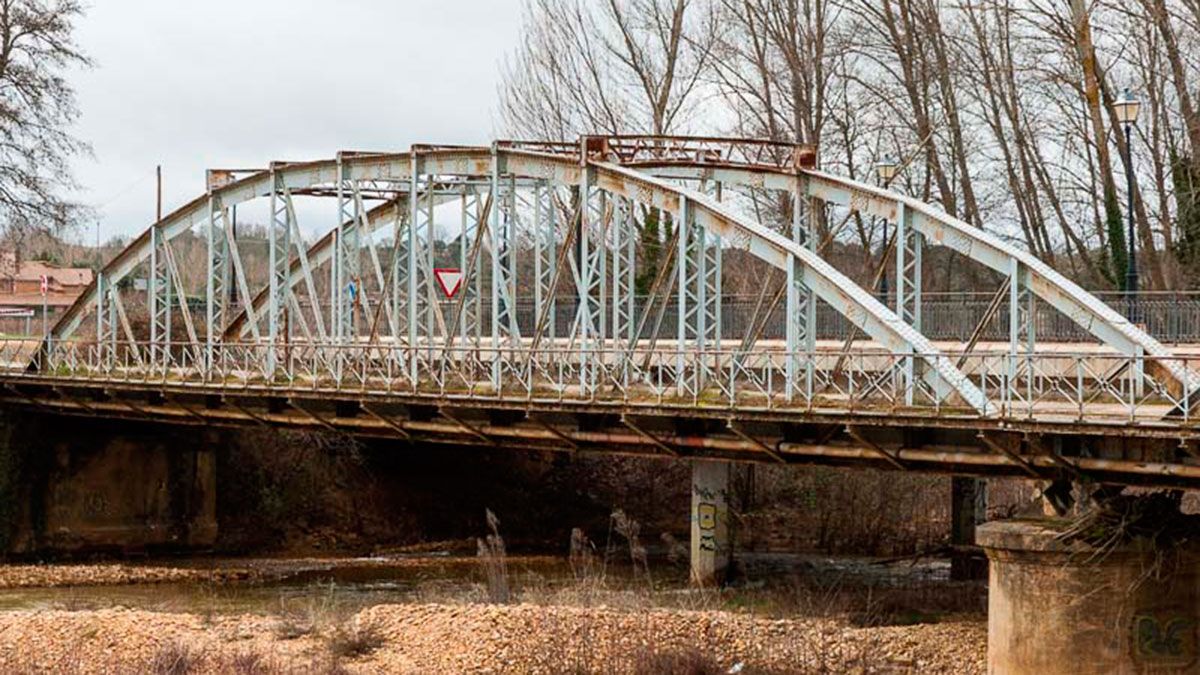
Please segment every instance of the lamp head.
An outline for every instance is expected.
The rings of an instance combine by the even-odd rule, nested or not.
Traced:
[[[1134,97],[1130,90],[1126,89],[1114,105],[1117,118],[1120,123],[1125,124],[1136,124],[1140,109],[1141,102]]]
[[[899,165],[895,160],[885,157],[876,164],[876,170],[880,181],[885,184],[890,183],[897,173],[899,169]]]

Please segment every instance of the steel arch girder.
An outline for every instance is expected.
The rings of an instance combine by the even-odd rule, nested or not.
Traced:
[[[333,256],[334,234],[352,223],[345,223],[328,231],[319,239],[306,249],[309,265],[313,269],[328,261]],[[244,337],[249,330],[248,314],[246,308],[242,308],[230,321],[221,337],[226,340]],[[384,221],[386,215],[394,212],[398,200],[391,200],[374,207],[367,212],[367,217],[370,227],[367,234],[373,233]],[[287,288],[292,289],[304,281],[302,265],[298,256],[290,260]],[[269,300],[270,286],[263,286],[255,295],[251,304],[251,313],[257,317],[261,315]]]
[[[332,258],[334,243],[334,233],[351,224],[346,222],[340,227],[331,229],[309,247],[306,252],[310,267],[314,269]],[[388,217],[395,213],[395,208],[408,208],[400,204],[408,198],[407,197],[388,201],[373,207],[366,213],[368,228],[364,235],[369,236],[380,228],[392,222]],[[246,310],[242,308],[229,323],[222,337],[223,340],[238,339],[245,337],[249,329]],[[294,288],[303,282],[303,268],[297,256],[289,264],[288,288]],[[264,287],[255,295],[252,305],[253,315],[259,316],[269,299],[269,287]],[[442,203],[436,199],[434,203]]]
[[[126,277],[140,264],[148,259],[154,229],[158,229],[165,242],[208,222],[210,196],[222,208],[269,196],[273,190],[286,188],[294,192],[318,185],[334,184],[338,179],[338,160],[277,164],[275,181],[270,170],[263,170],[221,187],[213,189],[172,212],[143,232],[100,271],[104,278],[114,283]],[[350,180],[404,182],[411,174],[410,153],[377,154],[351,153],[343,156]],[[56,341],[72,335],[96,299],[97,288],[94,280],[52,327],[51,335]]]
[[[898,205],[903,204],[912,213],[912,227],[923,235],[928,242],[947,247],[1004,274],[1009,272],[1010,262],[1014,260],[1029,271],[1029,288],[1039,297],[1097,338],[1126,356],[1151,358],[1157,365],[1160,372],[1183,392],[1194,390],[1198,377],[1181,363],[1164,345],[1123,316],[1031,254],[1007,243],[986,232],[918,200],[863,183],[815,171],[804,171],[809,195],[896,222]]]
[[[790,260],[800,261],[803,282],[820,298],[832,306],[852,323],[893,352],[913,354],[928,364],[927,380],[937,388],[953,390],[971,407],[984,414],[994,413],[994,407],[973,383],[923,335],[904,322],[874,296],[837,270],[814,252],[768,228],[738,216],[710,197],[702,193],[673,186],[660,179],[612,164],[590,162],[598,171],[599,185],[606,190],[669,210],[677,210],[680,196],[686,197],[696,210],[697,223],[710,229],[733,247],[746,251],[772,265],[785,271]],[[647,191],[660,195],[659,199],[647,199]]]
[[[923,235],[927,242],[950,248],[1006,276],[1014,259],[1029,272],[1029,290],[1105,344],[1130,357],[1148,357],[1148,375],[1165,381],[1179,398],[1200,386],[1200,377],[1181,362],[1161,343],[1117,312],[1034,256],[919,200],[861,182],[813,170],[803,170],[798,173],[759,167],[656,165],[649,161],[644,167],[656,175],[695,180],[705,178],[754,188],[793,191],[801,189],[799,182],[807,183],[806,195],[896,222],[899,205],[903,204],[911,215],[911,226]]]
[[[696,206],[697,222],[773,266],[785,268],[791,260],[799,260],[805,284],[862,330],[896,353],[910,353],[929,364],[928,377],[939,389],[956,391],[972,408],[987,415],[996,411],[979,389],[928,341],[871,295],[813,253],[765,227],[738,216],[705,195],[677,187],[645,173],[602,162],[591,162],[602,188],[656,207],[677,210],[683,196]],[[267,196],[279,185],[293,191],[338,181],[341,176],[354,180],[377,180],[401,183],[411,179],[414,165],[424,174],[486,176],[495,160],[506,173],[577,185],[584,165],[576,158],[505,149],[462,148],[421,152],[417,163],[412,162],[412,153],[339,155],[339,159],[277,166],[275,180],[267,170],[212,191],[177,210],[156,226],[167,241],[207,221],[210,197],[223,207]],[[103,269],[104,278],[115,283],[149,257],[150,230],[146,231]],[[60,339],[73,333],[96,297],[94,282],[54,326],[53,337]]]

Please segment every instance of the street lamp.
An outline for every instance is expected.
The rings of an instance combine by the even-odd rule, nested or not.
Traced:
[[[1134,197],[1135,189],[1131,141],[1132,137],[1132,127],[1136,124],[1141,104],[1127,88],[1115,104],[1115,111],[1118,122],[1124,126],[1128,201],[1128,259],[1125,286],[1131,300],[1135,300],[1138,292],[1139,280],[1137,268],[1134,228]],[[1137,318],[1131,315],[1130,320],[1136,322]]]
[[[885,217],[883,221],[883,253],[881,257],[881,263],[883,267],[879,290],[882,301],[886,306],[889,292],[888,279],[886,267],[886,261],[889,241],[888,236],[888,222]],[[882,186],[886,188],[898,173],[899,165],[895,160],[885,157],[876,164],[878,178]]]

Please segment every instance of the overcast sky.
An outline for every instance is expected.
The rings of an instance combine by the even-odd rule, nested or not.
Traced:
[[[488,143],[495,134],[495,104],[499,65],[518,41],[520,0],[96,0],[78,27],[79,44],[97,62],[92,70],[71,74],[83,115],[75,134],[94,147],[94,157],[76,161],[76,177],[85,189],[78,199],[97,208],[102,239],[141,232],[154,217],[154,166],[162,163],[164,174],[164,208],[167,212],[204,192],[204,169],[264,167],[268,161],[331,157],[339,150],[405,150],[413,142]],[[78,236],[91,243],[96,232],[89,228]]]

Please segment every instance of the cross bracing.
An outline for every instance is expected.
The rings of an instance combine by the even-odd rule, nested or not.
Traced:
[[[406,358],[393,374],[396,379],[432,376],[426,365],[453,358],[478,362],[453,374],[466,386],[500,388],[509,381],[529,382],[544,365],[512,362],[499,354],[555,350],[575,374],[570,385],[598,397],[613,389],[613,364],[637,362],[637,377],[681,396],[702,397],[702,392],[777,375],[770,394],[792,402],[844,395],[854,368],[822,364],[815,351],[814,309],[818,301],[834,308],[896,362],[890,368],[859,372],[858,392],[899,391],[901,405],[963,408],[984,416],[1002,414],[1005,402],[1038,398],[1037,338],[1025,317],[1041,301],[1057,309],[1129,361],[1119,374],[1137,397],[1155,396],[1187,414],[1195,398],[1195,374],[1158,341],[1033,256],[915,199],[818,171],[811,148],[752,140],[667,137],[588,137],[577,143],[496,143],[491,147],[416,146],[406,153],[341,153],[327,161],[271,164],[267,170],[238,175],[159,221],[102,269],[95,282],[53,327],[42,354],[85,338],[77,333],[94,316],[94,344],[116,358],[116,343],[148,344],[146,367],[170,368],[185,351],[207,377],[217,377],[220,359],[235,345],[265,349],[266,378],[297,378],[288,362],[298,345],[324,349],[345,364],[347,349]],[[1009,277],[1012,338],[1006,373],[972,371],[963,359],[942,352],[921,333],[921,250],[940,245]],[[834,206],[897,223],[896,306],[888,306],[821,257],[809,227],[812,212]],[[722,328],[723,281],[738,273],[725,262],[733,251],[779,271],[787,322],[782,345],[747,334],[732,341]],[[231,213],[239,204],[269,201],[268,275],[257,281],[245,259]],[[779,232],[736,210],[720,193],[737,188],[777,191],[795,204],[790,232]],[[201,316],[193,316],[171,247],[173,239],[197,228],[203,233],[206,265]],[[649,216],[673,224],[674,246],[660,269],[644,274],[641,229]],[[335,217],[316,244],[305,246],[293,199],[329,198]],[[137,335],[128,320],[123,280],[148,273],[149,334]],[[445,298],[434,277],[438,265],[454,265],[464,275],[459,296]],[[652,302],[635,302],[635,279],[655,278]],[[674,324],[673,340],[645,334],[646,325]],[[176,337],[171,325],[187,325],[187,336]],[[440,232],[454,222],[452,242]]]

